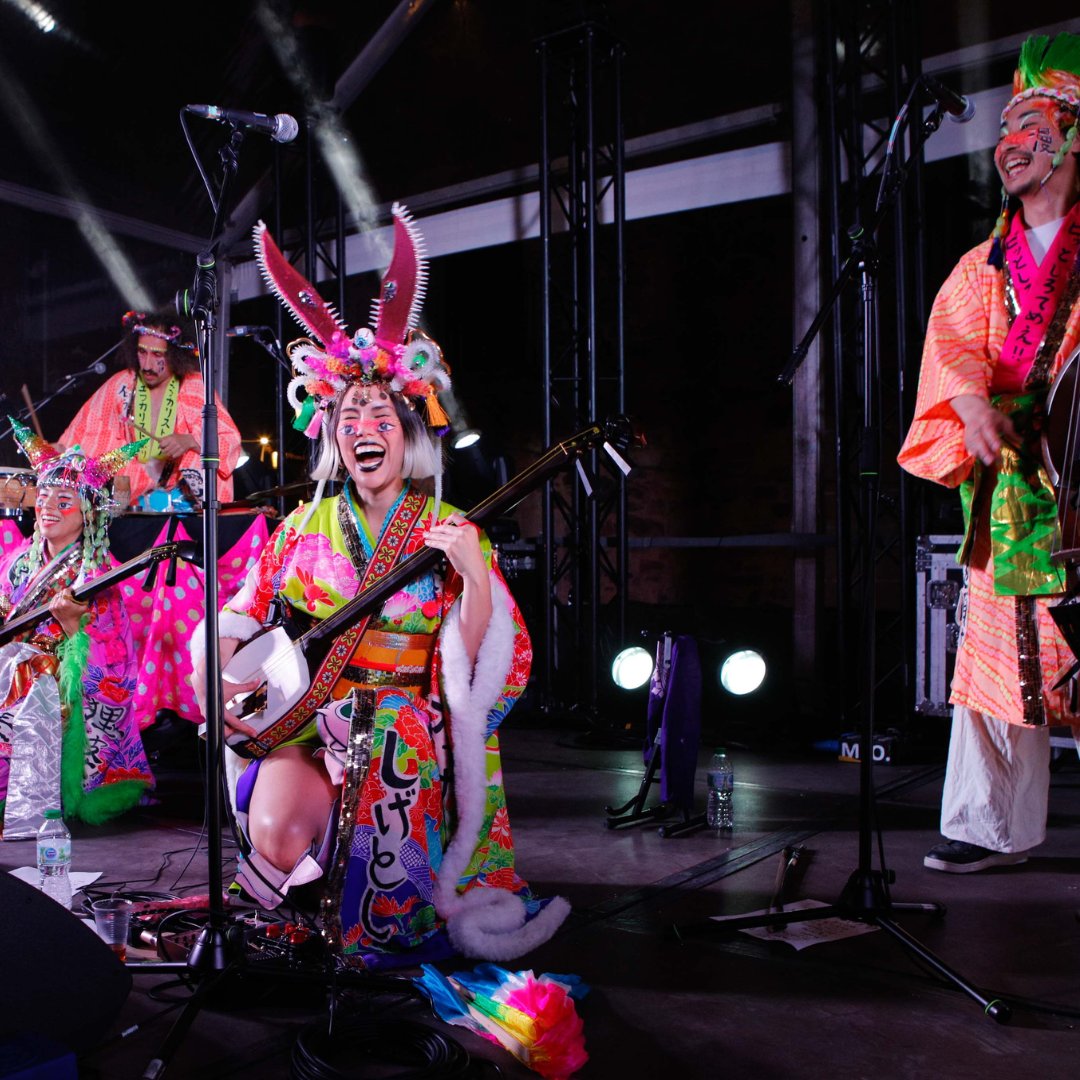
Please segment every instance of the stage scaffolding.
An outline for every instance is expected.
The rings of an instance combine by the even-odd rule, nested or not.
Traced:
[[[590,20],[537,39],[540,105],[540,192],[543,415],[542,427],[545,446],[624,411],[624,261],[625,177],[621,112],[623,46],[604,25]],[[590,723],[603,729],[609,722],[599,711],[600,682],[613,650],[624,646],[628,569],[626,478],[601,466],[599,450],[587,456],[587,478],[571,475],[548,482],[544,489],[539,557],[544,616],[539,664],[542,707],[555,713],[569,707],[585,711]]]

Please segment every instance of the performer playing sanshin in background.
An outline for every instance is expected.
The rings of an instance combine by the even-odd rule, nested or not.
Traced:
[[[44,809],[63,806],[64,816],[98,824],[138,804],[153,781],[133,710],[137,671],[130,624],[119,586],[111,583],[84,602],[76,601],[71,590],[89,584],[112,567],[108,557],[108,526],[114,507],[108,485],[117,472],[137,455],[143,443],[128,444],[94,459],[75,446],[62,454],[17,421],[11,420],[15,435],[37,476],[34,534],[0,561],[0,609],[7,624],[39,609],[48,609],[38,622],[0,649],[0,804],[4,811],[4,838],[33,835]]]

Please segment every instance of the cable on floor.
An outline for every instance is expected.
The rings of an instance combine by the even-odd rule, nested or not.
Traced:
[[[399,1065],[412,1066],[410,1070],[392,1074],[399,1080],[422,1078],[434,1080],[454,1080],[472,1075],[470,1057],[461,1044],[435,1029],[414,1021],[373,1017],[336,1024],[331,1032],[322,1022],[301,1030],[293,1048],[290,1073],[292,1080],[341,1080],[372,1075],[371,1066]],[[337,1068],[341,1063],[346,1071]]]

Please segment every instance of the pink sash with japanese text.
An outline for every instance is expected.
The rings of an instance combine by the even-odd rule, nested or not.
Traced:
[[[1031,251],[1019,214],[1015,214],[1004,247],[1005,258],[1019,310],[1009,329],[993,374],[991,394],[1018,393],[1023,390],[1034,363],[1046,340],[1046,336],[1075,266],[1080,244],[1080,202],[1071,209],[1041,263],[1037,263]]]

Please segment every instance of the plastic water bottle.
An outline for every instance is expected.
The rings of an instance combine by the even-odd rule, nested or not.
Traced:
[[[37,862],[39,874],[39,886],[42,892],[55,900],[66,908],[71,909],[72,891],[70,876],[71,852],[71,835],[63,820],[62,813],[60,809],[49,809],[44,812],[44,820],[37,833]]]
[[[731,829],[733,825],[733,769],[724,747],[716,749],[707,770],[707,783],[708,787],[706,813],[706,820],[709,827],[715,830]]]

